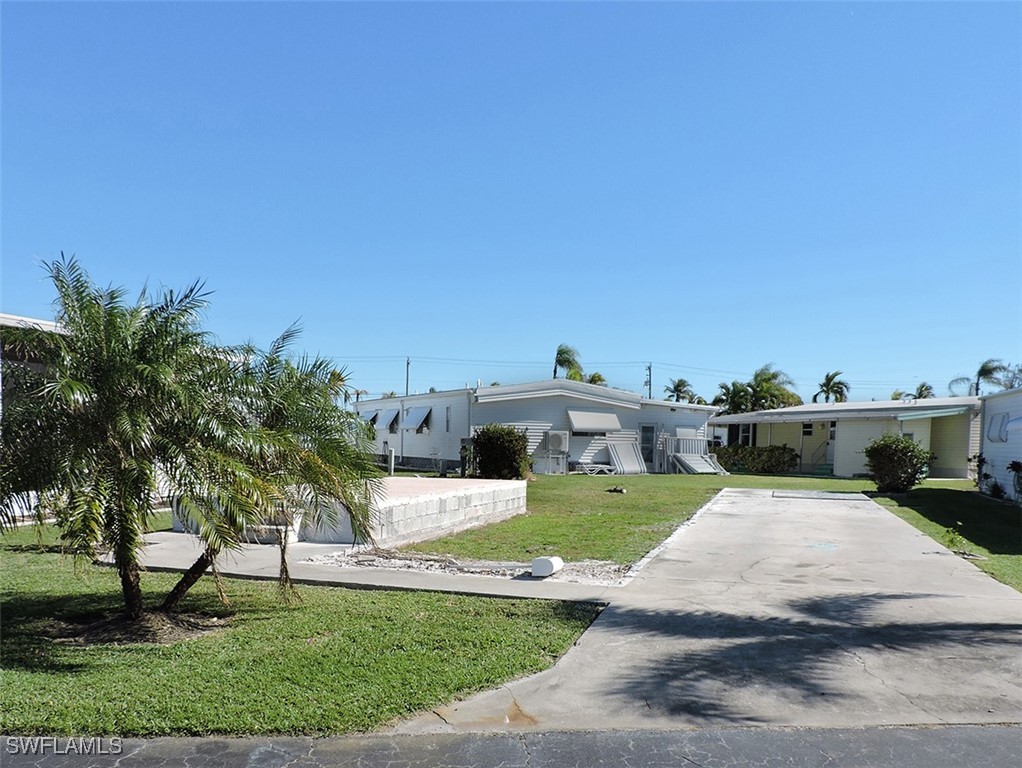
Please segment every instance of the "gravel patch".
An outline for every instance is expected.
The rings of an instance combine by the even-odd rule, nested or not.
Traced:
[[[370,548],[315,556],[304,561],[318,565],[330,565],[345,568],[375,568],[474,575],[513,579],[531,578],[531,563],[460,560],[451,557],[407,552],[377,548]],[[563,570],[543,580],[562,582],[614,586],[623,583],[631,567],[607,561],[584,560],[573,562],[565,562]]]

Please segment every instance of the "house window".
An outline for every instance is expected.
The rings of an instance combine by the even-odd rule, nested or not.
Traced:
[[[813,433],[813,423],[802,423],[802,436],[811,436]]]
[[[391,422],[389,428],[389,434],[398,434],[398,419],[394,418]]]
[[[739,424],[739,445],[752,446],[752,425],[747,423]]]
[[[450,433],[451,429],[451,406],[447,405],[446,408],[445,414],[446,432]]]

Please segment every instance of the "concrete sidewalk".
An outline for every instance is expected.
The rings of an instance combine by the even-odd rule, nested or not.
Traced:
[[[611,605],[554,668],[405,722],[394,730],[398,733],[511,730],[706,728],[724,726],[856,727],[911,724],[1022,723],[1022,595],[997,582],[861,495],[725,490],[701,512],[697,521],[671,540],[628,586],[607,592]]]

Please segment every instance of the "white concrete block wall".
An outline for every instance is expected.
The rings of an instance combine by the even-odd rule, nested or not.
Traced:
[[[436,537],[501,520],[526,512],[526,483],[522,481],[488,481],[483,488],[469,489],[453,485],[450,492],[434,493],[385,499],[377,503],[375,534],[376,544],[383,546],[395,546]],[[310,541],[350,543],[353,539],[345,514],[345,523],[332,531],[302,530],[302,539]]]

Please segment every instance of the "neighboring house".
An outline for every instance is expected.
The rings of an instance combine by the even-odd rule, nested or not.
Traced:
[[[870,402],[817,403],[765,411],[713,417],[710,421],[711,428],[728,428],[728,444],[737,443],[756,446],[785,445],[799,451],[800,471],[849,477],[868,473],[863,451],[867,443],[885,434],[909,435],[924,448],[935,453],[937,458],[930,470],[930,477],[949,478],[968,478],[970,471],[969,458],[979,452],[981,418],[979,397],[957,397]]]
[[[715,407],[646,399],[632,392],[563,379],[553,379],[530,383],[470,388],[418,395],[363,401],[354,406],[361,416],[376,426],[376,451],[384,457],[392,449],[400,465],[433,469],[442,459],[448,468],[459,465],[461,447],[479,427],[492,423],[508,424],[526,433],[535,473],[561,473],[581,467],[610,466],[623,473],[676,471],[672,454],[706,455],[706,424]]]
[[[1006,467],[1011,461],[1022,461],[1022,389],[1013,389],[981,397],[982,409],[983,438],[981,442],[981,452],[986,461],[983,469],[1008,492],[1008,496],[1022,501],[1014,486],[1016,478]]]
[[[3,385],[4,366],[8,363],[25,364],[37,368],[41,368],[41,361],[25,357],[20,350],[10,344],[4,332],[6,328],[35,328],[54,333],[59,332],[59,326],[51,321],[22,317],[4,313],[0,313],[0,393],[0,407],[2,407],[2,400],[9,397],[9,387]]]

